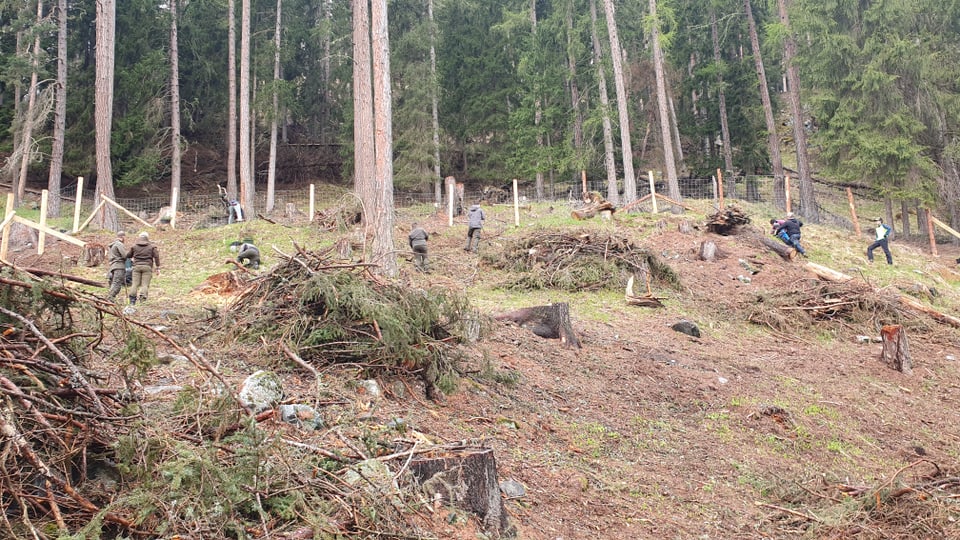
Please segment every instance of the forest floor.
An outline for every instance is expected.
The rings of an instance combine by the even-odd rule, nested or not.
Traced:
[[[417,219],[430,233],[430,274],[417,273],[403,254],[399,281],[412,289],[441,288],[465,294],[483,314],[566,301],[583,348],[567,348],[510,323],[491,322],[478,342],[463,345],[458,387],[438,402],[426,400],[420,382],[383,380],[386,396],[362,407],[379,420],[402,418],[409,428],[439,442],[481,440],[494,450],[500,479],[520,482],[526,493],[504,503],[520,539],[542,540],[653,538],[960,538],[957,479],[960,466],[960,329],[897,306],[896,295],[914,294],[944,313],[960,314],[956,250],[942,245],[939,259],[930,257],[924,246],[892,242],[896,265],[868,264],[862,251],[869,242],[846,231],[813,225],[803,227],[809,258],[787,262],[755,242],[771,216],[757,209],[744,234],[721,236],[704,231],[705,212],[615,215],[614,221],[569,219],[569,208],[538,205],[522,213],[523,227],[514,228],[512,206],[487,207],[488,218],[479,255],[464,252],[465,221],[459,217],[453,227],[427,209],[400,210],[396,238],[402,254],[409,223]],[[541,230],[591,230],[628,239],[656,256],[679,276],[680,288],[652,285],[664,308],[630,307],[623,300],[623,282],[601,291],[517,290],[506,287],[512,276],[492,263],[511,239]],[[290,253],[291,245],[330,246],[340,235],[303,222],[272,224],[261,220],[209,229],[152,231],[150,237],[160,245],[163,264],[148,301],[132,316],[163,323],[169,313],[226,308],[232,297],[193,291],[206,276],[231,269],[223,264],[230,240],[253,238],[264,252],[264,273],[278,258],[271,246]],[[252,370],[277,363],[275,351],[239,348],[206,352],[230,381],[238,385]],[[879,337],[880,326],[894,323],[905,325],[913,365],[912,375],[897,372],[880,362],[881,344],[857,336]],[[55,241],[45,256],[15,253],[15,263],[102,278],[103,269],[75,267],[76,249]],[[358,407],[356,369],[325,369],[325,383],[348,403],[323,411],[331,423]],[[476,520],[456,521],[424,513],[416,524],[440,538],[476,538]],[[854,276],[855,286],[830,290],[804,267],[808,260]],[[284,380],[288,398],[309,400],[314,387],[308,373]],[[159,365],[145,383],[167,384],[192,375]],[[670,328],[682,319],[696,323],[702,335],[694,338]],[[698,249],[706,239],[718,245],[716,261],[699,260]],[[82,238],[107,243],[110,235],[89,233]],[[679,232],[682,220],[694,224],[691,232]],[[180,341],[195,339],[182,329]]]

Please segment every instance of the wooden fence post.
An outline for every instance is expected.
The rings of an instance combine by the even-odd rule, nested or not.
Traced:
[[[718,167],[717,172],[717,192],[719,199],[718,209],[723,212],[724,206],[724,191],[722,173]]]
[[[648,173],[650,191],[653,214],[658,214],[658,205],[656,197],[654,175],[651,169]]]
[[[7,254],[9,247],[9,242],[12,218],[15,213],[14,206],[14,195],[12,192],[7,195],[6,207],[3,220],[4,226],[2,232],[2,239],[0,239],[0,260],[7,261]]]
[[[515,177],[512,182],[513,191],[514,207],[515,227],[520,227],[519,204],[518,185],[518,181]]]
[[[792,211],[791,206],[790,179],[789,174],[785,174],[785,209],[788,214]]]
[[[79,176],[77,182],[77,191],[75,199],[75,203],[73,223],[73,233],[77,233],[79,230],[81,208],[82,200],[83,186],[84,180],[82,176]]]
[[[848,202],[851,214],[852,220],[854,225],[857,238],[861,238],[862,234],[855,207],[852,189],[848,187],[846,190],[847,192]]]
[[[39,223],[42,227],[46,227],[46,223],[48,203],[49,193],[47,189],[43,189],[41,192],[41,199]],[[42,229],[38,229],[38,255],[43,255],[45,248],[45,239],[46,235]]]
[[[931,213],[929,209],[925,209],[926,218],[929,240],[931,248],[931,252],[934,257],[939,257],[934,231],[934,226],[933,222],[931,218]]]
[[[311,183],[309,187],[309,220],[311,223],[314,219],[315,207],[315,184]]]

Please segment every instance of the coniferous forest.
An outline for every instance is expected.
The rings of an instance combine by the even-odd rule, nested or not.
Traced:
[[[209,170],[234,193],[251,167],[249,192],[285,175],[283,165],[274,174],[276,149],[295,145],[339,163],[310,180],[351,182],[355,174],[356,84],[356,12],[386,7],[389,54],[386,106],[392,133],[392,184],[396,189],[434,192],[443,177],[453,176],[469,185],[498,185],[514,177],[540,194],[549,183],[577,181],[582,173],[603,180],[610,201],[630,203],[646,170],[657,170],[671,190],[679,177],[709,178],[712,174],[771,176],[778,201],[782,201],[784,169],[799,182],[801,214],[817,220],[813,179],[869,189],[889,204],[924,206],[960,225],[960,2],[953,0],[838,1],[802,0],[376,0],[372,2],[321,0],[176,0],[172,1],[6,0],[0,3],[0,151],[4,157],[3,184],[61,189],[61,183],[83,175],[104,194],[111,188],[178,180],[182,170]]]

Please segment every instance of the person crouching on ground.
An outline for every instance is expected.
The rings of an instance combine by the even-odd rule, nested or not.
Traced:
[[[469,251],[478,252],[482,228],[485,217],[485,213],[479,204],[473,204],[468,211],[468,227],[467,242],[464,250]]]
[[[238,248],[238,254],[236,260],[245,267],[254,269],[258,269],[260,264],[260,253],[258,248],[251,243],[241,243]]]
[[[804,224],[792,215],[792,213],[787,213],[787,219],[782,223],[781,230],[786,233],[790,241],[789,244],[795,248],[799,254],[805,256],[806,253],[800,242],[801,238],[801,228]]]
[[[159,276],[160,266],[159,248],[149,240],[148,232],[141,232],[136,243],[127,252],[126,257],[132,260],[133,266],[131,287],[129,296],[130,304],[136,304],[138,300],[142,302],[147,300],[149,287],[155,270]]]
[[[427,242],[429,237],[428,233],[415,222],[411,226],[411,231],[408,236],[408,242],[414,253],[414,263],[417,270],[423,272],[429,272],[427,260],[428,260],[428,253]]]
[[[110,301],[115,301],[116,297],[125,281],[126,273],[126,259],[127,249],[124,243],[125,239],[125,232],[121,230],[116,233],[116,239],[112,242],[108,248],[109,268],[109,290],[108,297]]]

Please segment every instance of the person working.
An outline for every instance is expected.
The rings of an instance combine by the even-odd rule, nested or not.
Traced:
[[[109,245],[108,250],[109,267],[108,269],[109,291],[108,296],[109,300],[114,301],[119,293],[122,286],[125,282],[126,272],[126,260],[127,249],[124,244],[125,238],[125,232],[122,230],[116,233],[116,239]]]
[[[867,257],[869,262],[872,263],[874,259],[873,252],[878,246],[882,249],[885,255],[888,266],[893,264],[892,257],[888,244],[888,238],[892,230],[889,226],[884,223],[882,218],[877,217],[873,220],[875,228],[875,241],[867,247]]]
[[[414,253],[414,264],[416,269],[422,272],[429,272],[427,261],[428,254],[427,241],[429,237],[428,233],[415,222],[411,226],[411,231],[408,236],[408,242]]]
[[[260,253],[258,248],[251,243],[246,242],[239,245],[238,250],[238,254],[236,260],[245,267],[254,269],[258,269],[260,264]]]
[[[775,230],[775,234],[782,237],[785,233],[790,242],[785,242],[795,248],[798,253],[805,256],[806,253],[800,242],[801,236],[801,228],[804,224],[792,215],[792,213],[788,213],[786,218],[777,230]]]
[[[468,211],[468,226],[467,241],[464,250],[469,251],[477,252],[479,247],[481,232],[485,218],[485,213],[479,204],[473,204]]]
[[[133,266],[131,287],[129,296],[130,304],[136,304],[138,300],[142,302],[147,300],[149,286],[155,269],[157,275],[159,275],[160,265],[159,248],[149,240],[148,232],[141,232],[136,243],[127,252],[126,257],[132,260]]]

